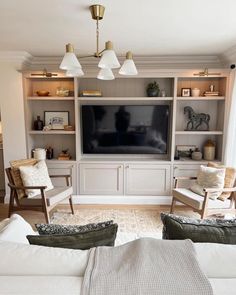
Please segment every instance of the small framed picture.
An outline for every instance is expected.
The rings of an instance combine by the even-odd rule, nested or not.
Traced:
[[[45,111],[44,114],[44,122],[45,126],[49,126],[54,130],[64,130],[64,126],[67,125],[69,125],[69,111]]]
[[[194,145],[177,145],[176,148],[177,154],[179,158],[190,158],[193,151],[194,152],[196,150],[196,146]]]
[[[190,97],[191,95],[191,88],[182,88],[181,91],[181,96],[184,97]]]

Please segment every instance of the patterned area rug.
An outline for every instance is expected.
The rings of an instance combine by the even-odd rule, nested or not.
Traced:
[[[54,213],[52,217],[51,222],[55,224],[61,224],[82,225],[90,223],[95,223],[103,221],[112,220],[118,224],[118,231],[121,233],[134,233],[139,236],[151,236],[160,235],[162,232],[162,224],[160,216],[160,211],[152,209],[81,209],[75,211],[75,215],[72,215],[69,210],[58,210]],[[176,214],[180,215],[199,218],[199,215],[190,211],[186,211],[182,212],[180,211]],[[169,210],[164,210],[161,212],[169,212]]]

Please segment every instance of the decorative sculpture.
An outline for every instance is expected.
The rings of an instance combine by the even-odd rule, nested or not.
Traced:
[[[190,130],[197,131],[200,126],[203,126],[203,122],[205,126],[205,129],[200,129],[206,131],[210,130],[209,129],[210,114],[200,113],[195,113],[191,106],[187,106],[185,107],[184,108],[184,114],[187,114],[189,120],[187,124],[186,130]]]

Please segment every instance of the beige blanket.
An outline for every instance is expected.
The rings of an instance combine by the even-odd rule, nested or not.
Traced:
[[[159,240],[150,238],[143,238],[118,247],[100,247],[91,249],[89,259],[82,286],[81,295],[145,295],[143,294],[152,295],[213,295],[211,286],[208,280],[201,270],[196,259],[195,248],[190,240],[180,241]]]

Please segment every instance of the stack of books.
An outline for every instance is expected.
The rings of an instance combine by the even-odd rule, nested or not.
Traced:
[[[80,96],[85,97],[101,97],[102,95],[101,91],[99,90],[83,90],[82,92],[81,90]]]
[[[205,91],[204,94],[204,96],[219,96],[219,91]]]

